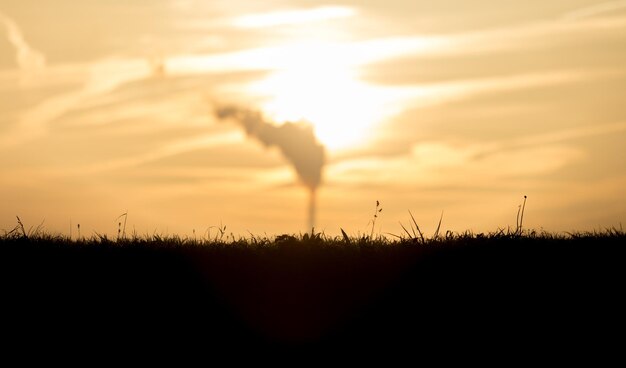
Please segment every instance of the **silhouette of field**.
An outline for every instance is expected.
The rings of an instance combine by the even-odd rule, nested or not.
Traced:
[[[527,232],[523,234],[452,234],[434,239],[405,238],[396,240],[363,238],[282,235],[275,238],[253,238],[231,241],[152,237],[112,240],[99,237],[77,241],[58,236],[41,234],[30,237],[13,232],[0,239],[0,261],[4,310],[4,333],[28,341],[55,341],[61,333],[75,343],[106,340],[112,343],[158,343],[163,346],[184,340],[210,346],[367,347],[400,344],[422,349],[428,346],[468,346],[490,350],[553,348],[556,343],[572,346],[591,344],[624,327],[623,283],[626,236],[620,229],[603,232],[560,236]]]

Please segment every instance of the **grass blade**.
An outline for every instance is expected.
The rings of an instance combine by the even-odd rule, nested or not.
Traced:
[[[344,241],[348,244],[352,243],[351,242],[349,237],[345,231],[341,228],[340,229],[343,236]]]
[[[413,237],[410,232],[406,229],[402,223],[401,222],[399,223],[402,228],[407,234],[410,239],[413,239]]]
[[[423,243],[425,243],[425,240],[423,234],[419,228],[419,227],[410,210],[408,211],[415,227],[420,236],[422,244]]]
[[[442,211],[440,219],[438,225],[434,234],[433,239],[437,239],[438,238],[441,225],[442,221],[443,215],[444,212]]]

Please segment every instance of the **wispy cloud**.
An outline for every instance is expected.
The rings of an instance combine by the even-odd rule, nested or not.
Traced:
[[[88,98],[110,92],[122,84],[134,80],[145,78],[150,75],[149,65],[144,60],[127,60],[109,59],[83,66],[84,78],[81,86],[72,90],[49,97],[25,111],[18,117],[16,125],[13,130],[0,137],[0,147],[16,147],[28,141],[45,136],[51,122],[77,107]]]
[[[344,6],[324,6],[310,9],[287,10],[245,15],[237,18],[232,22],[236,27],[245,28],[259,28],[289,25],[297,25],[333,19],[350,17],[356,14],[356,9]]]
[[[364,185],[387,185],[403,187],[409,187],[413,185],[439,185],[444,186],[452,182],[465,182],[469,187],[473,185],[499,187],[511,177],[536,179],[538,175],[548,174],[580,159],[585,156],[585,152],[571,142],[578,139],[587,139],[626,132],[626,121],[583,127],[557,130],[553,132],[505,140],[495,140],[491,143],[450,142],[446,141],[427,141],[414,144],[408,154],[392,156],[364,156],[332,162],[328,167],[329,184]],[[402,173],[401,181],[396,173]],[[466,181],[471,177],[471,183]]]
[[[499,28],[456,34],[426,35],[411,35],[388,37],[380,37],[351,42],[333,41],[322,41],[314,39],[304,39],[297,42],[277,44],[217,54],[209,54],[179,55],[168,58],[168,70],[194,73],[251,70],[284,70],[311,60],[317,60],[320,65],[331,65],[335,67],[354,68],[385,60],[407,56],[421,55],[429,57],[463,55],[499,51],[531,49],[535,46],[557,42],[563,37],[609,28],[619,30],[626,28],[626,19],[599,22],[592,19],[579,22],[535,22],[512,27]]]
[[[522,149],[507,151],[499,151],[477,159],[474,155],[482,149],[476,145],[460,146],[451,143],[434,141],[415,144],[408,155],[385,157],[363,157],[328,165],[329,186],[342,185],[365,187],[387,186],[393,188],[416,188],[424,186],[440,186],[444,188],[451,183],[463,183],[468,187],[479,186],[489,188],[503,187],[508,180],[515,177],[529,179],[535,179],[541,175],[549,174],[583,157],[584,153],[579,149],[560,144],[526,147]]]
[[[563,19],[569,21],[573,21],[606,14],[615,12],[621,10],[626,9],[626,1],[622,0],[614,1],[605,2],[582,8],[569,12],[563,15]]]
[[[413,108],[421,108],[448,103],[448,102],[460,100],[483,93],[494,93],[521,90],[529,88],[562,85],[575,82],[597,80],[603,78],[617,77],[626,75],[626,71],[619,69],[610,69],[597,71],[591,70],[572,69],[538,73],[528,73],[462,80],[456,80],[449,82],[402,86],[384,86],[385,90],[396,99],[398,106],[409,106]]]
[[[600,124],[575,128],[560,130],[553,132],[500,142],[492,145],[484,145],[481,152],[476,156],[487,155],[491,153],[517,149],[528,147],[547,145],[565,142],[583,138],[590,138],[598,136],[604,136],[626,132],[626,122],[618,122],[614,123]]]
[[[227,146],[233,144],[240,144],[246,140],[240,132],[234,131],[232,132],[217,134],[205,134],[197,137],[187,138],[169,142],[155,150],[134,156],[119,159],[115,159],[91,165],[87,168],[81,168],[82,173],[87,173],[91,174],[135,167],[186,152],[214,147]]]
[[[25,73],[35,72],[45,67],[46,63],[45,55],[41,52],[35,49],[26,41],[22,31],[15,21],[0,11],[0,24],[2,24],[6,30],[7,41],[15,48],[15,60],[18,68]]]

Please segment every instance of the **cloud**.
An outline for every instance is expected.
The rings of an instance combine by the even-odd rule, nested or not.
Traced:
[[[452,185],[461,186],[466,190],[474,188],[484,188],[491,190],[507,187],[511,182],[522,180],[534,180],[554,172],[584,157],[585,153],[578,149],[562,144],[554,144],[543,146],[526,147],[515,150],[498,151],[477,157],[482,148],[478,145],[457,145],[442,141],[433,141],[415,144],[409,154],[389,157],[380,156],[362,157],[335,163],[327,167],[332,180],[330,186],[345,186],[349,188],[382,187],[393,190],[422,190],[426,188],[437,188],[443,192]]]
[[[342,6],[325,6],[317,8],[281,11],[253,14],[242,16],[235,19],[234,25],[241,28],[260,28],[276,26],[291,25],[300,25],[305,23],[309,23],[333,19],[351,17],[356,13],[353,8]]]
[[[602,136],[621,133],[626,131],[626,122],[617,122],[613,123],[598,124],[561,130],[512,140],[499,142],[494,144],[483,144],[481,150],[476,151],[474,158],[478,158],[490,155],[498,152],[518,150],[534,147],[547,146],[579,139],[587,139],[598,136]]]
[[[19,69],[28,72],[40,70],[45,67],[46,61],[44,54],[39,51],[32,48],[26,41],[20,28],[12,19],[0,12],[0,24],[3,24],[6,29],[8,42],[14,47],[16,52],[15,59]]]
[[[92,165],[88,168],[84,168],[83,172],[92,174],[94,173],[133,167],[152,162],[179,154],[195,150],[213,147],[221,147],[242,142],[243,138],[240,133],[234,132],[217,134],[207,134],[193,138],[186,138],[168,143],[157,149],[135,156],[104,162],[100,164]]]
[[[415,143],[408,154],[388,156],[383,156],[374,154],[336,161],[328,166],[328,173],[332,181],[329,185],[376,186],[414,187],[421,186],[445,187],[451,183],[462,183],[468,188],[475,186],[494,188],[503,185],[511,178],[535,179],[543,175],[548,175],[586,157],[587,152],[574,144],[576,140],[614,135],[626,132],[626,121],[564,129],[523,137],[477,144],[441,141],[427,141]]]
[[[232,106],[221,106],[216,111],[217,117],[221,119],[233,119],[242,126],[248,135],[255,138],[268,147],[277,146],[284,156],[293,166],[302,183],[313,192],[322,183],[322,170],[325,163],[325,149],[317,140],[310,126],[288,122],[280,125],[276,125],[265,120],[260,112],[240,108]]]
[[[48,133],[50,123],[76,108],[90,98],[107,94],[124,84],[136,80],[144,79],[150,75],[148,65],[142,59],[105,59],[76,69],[75,73],[85,74],[81,77],[82,85],[66,92],[53,95],[24,111],[17,117],[16,126],[7,134],[0,137],[0,149],[14,147],[44,136]],[[47,71],[43,78],[49,77],[54,71]]]
[[[626,9],[626,1],[622,0],[614,1],[605,2],[582,8],[566,13],[563,17],[564,20],[569,21],[573,21],[613,12],[621,10]]]

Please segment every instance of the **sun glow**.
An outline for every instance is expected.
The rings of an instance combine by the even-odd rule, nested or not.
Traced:
[[[337,65],[323,60],[325,53],[320,51],[317,58],[295,58],[289,55],[293,62],[278,70],[265,79],[251,85],[250,92],[262,98],[261,107],[262,111],[277,122],[292,121],[306,121],[312,124],[317,137],[328,149],[337,150],[365,143],[375,125],[392,112],[388,105],[392,96],[382,89],[358,80],[355,69],[345,65]]]
[[[352,8],[343,6],[326,6],[318,8],[271,12],[259,14],[246,15],[238,18],[234,21],[234,25],[241,28],[259,28],[286,25],[300,25],[304,23],[308,23],[333,19],[350,17],[354,15],[356,11]]]

